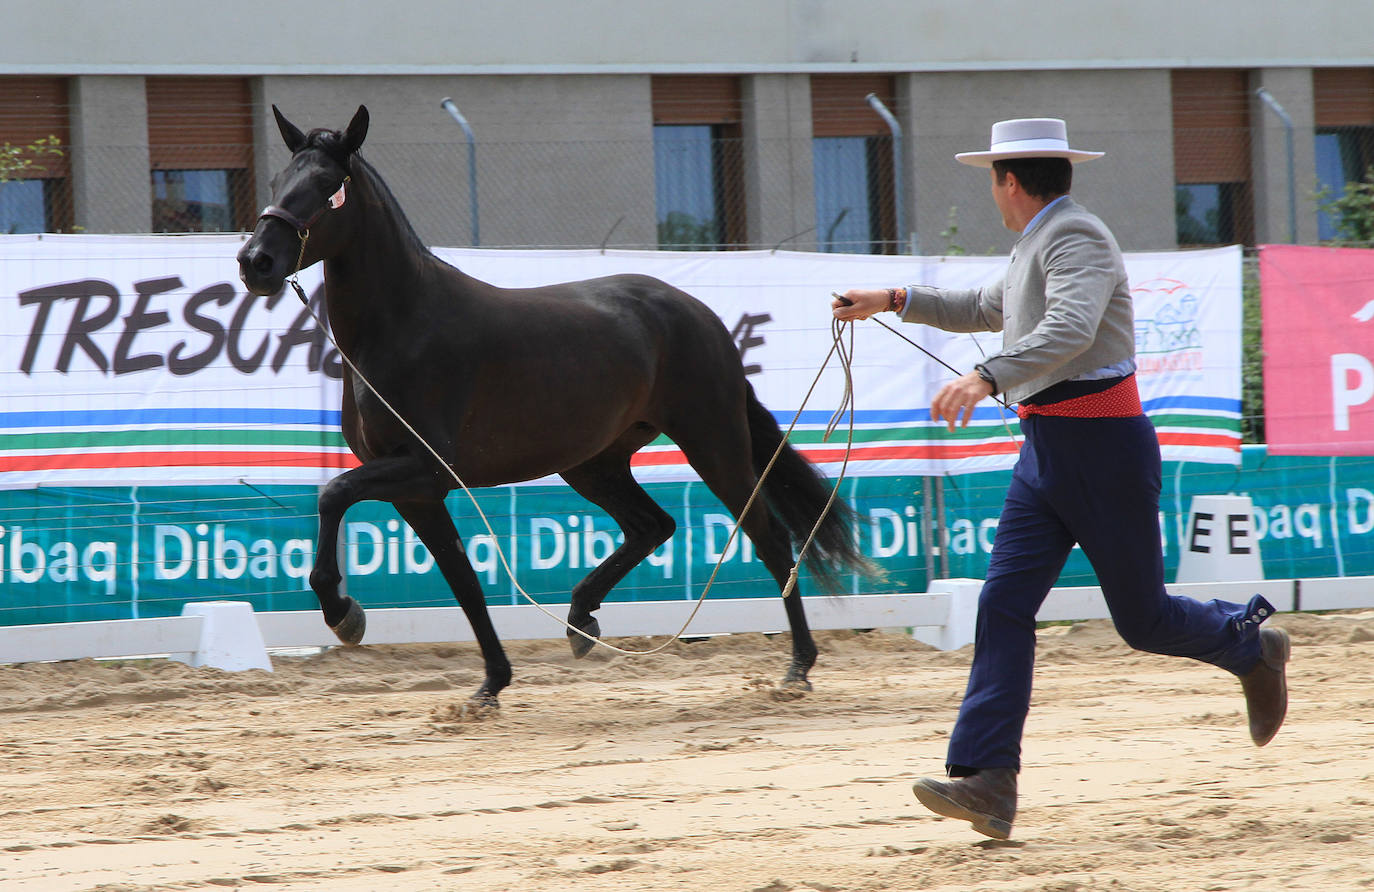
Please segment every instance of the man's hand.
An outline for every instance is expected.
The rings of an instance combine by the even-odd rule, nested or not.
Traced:
[[[953,432],[957,423],[966,428],[970,421],[977,403],[992,394],[993,386],[974,371],[966,374],[943,386],[934,398],[931,408],[932,418],[946,420],[948,431]]]
[[[889,296],[886,289],[851,289],[841,294],[834,295],[831,306],[834,318],[842,321],[867,319],[875,314],[889,309]]]

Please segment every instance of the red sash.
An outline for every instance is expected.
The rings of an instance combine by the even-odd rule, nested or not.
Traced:
[[[1017,413],[1020,418],[1036,415],[1085,418],[1134,417],[1143,414],[1135,375],[1131,374],[1115,385],[1101,392],[1043,405],[1031,404],[1018,404]]]

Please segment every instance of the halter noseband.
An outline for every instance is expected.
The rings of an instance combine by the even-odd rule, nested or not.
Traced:
[[[320,219],[327,210],[336,209],[344,204],[346,187],[352,176],[345,176],[338,190],[319,208],[307,220],[302,220],[295,214],[279,205],[273,204],[266,206],[260,214],[258,220],[273,218],[283,221],[297,231],[304,239],[308,234],[309,229]]]
[[[335,193],[307,219],[303,221],[295,214],[279,205],[271,204],[265,207],[258,217],[259,221],[270,218],[278,219],[290,226],[296,231],[300,239],[300,249],[292,277],[298,272],[303,261],[305,248],[310,233],[310,229],[323,215],[326,211],[339,208],[344,204],[346,188],[351,179],[351,175],[346,175]],[[301,288],[293,281],[293,285],[301,295]]]
[[[268,205],[261,213],[258,219],[274,218],[283,221],[304,236],[312,225],[323,215],[325,208],[320,208],[307,220],[303,221],[297,216],[283,207],[276,205]]]

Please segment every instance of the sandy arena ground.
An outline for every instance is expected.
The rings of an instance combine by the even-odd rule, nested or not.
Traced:
[[[651,657],[597,656],[578,663],[563,642],[511,642],[516,678],[497,717],[465,721],[458,708],[480,680],[480,663],[472,646],[366,647],[275,659],[276,672],[225,673],[161,660],[0,666],[0,889],[49,892],[262,888],[298,890],[472,890],[476,892],[691,890],[754,892],[881,890],[1188,892],[1374,889],[1374,613],[1278,616],[1294,638],[1289,723],[1264,750],[1249,744],[1237,681],[1208,666],[1130,652],[1102,621],[1042,629],[1036,693],[1026,739],[1020,811],[1011,841],[997,843],[924,811],[909,792],[915,777],[941,773],[945,745],[965,679],[970,650],[942,654],[891,632],[822,633],[813,694],[780,700],[770,692],[787,659],[786,638],[746,635],[684,643]]]

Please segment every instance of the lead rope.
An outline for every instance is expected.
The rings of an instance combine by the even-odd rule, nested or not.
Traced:
[[[904,335],[896,329],[879,319],[872,319],[897,337],[906,342],[956,375],[963,375],[956,368],[919,344]],[[1001,422],[1008,437],[1014,445],[1018,443],[1016,435],[1011,429],[1007,420],[1008,414],[1016,414],[1002,396],[994,394],[991,398],[1005,410],[999,414]],[[971,337],[980,354],[986,356],[977,340]]]
[[[342,361],[411,435],[439,462],[468,497],[489,534],[501,563],[520,595],[539,611],[587,640],[620,654],[642,656],[660,652],[682,637],[701,608],[739,531],[741,521],[736,520],[721,556],[683,625],[663,644],[648,650],[623,649],[571,625],[545,608],[523,589],[509,564],[499,539],[473,494],[458,474],[382,395],[358,369],[341,348],[308,299],[297,278],[309,231],[304,229],[301,233],[301,250],[295,270],[287,280],[307,310],[338,351]],[[852,323],[832,320],[833,343],[802,403],[769,462],[760,474],[757,485],[739,516],[746,516],[760,493],[764,481],[784,449],[795,426],[832,356],[839,352],[845,376],[845,391],[841,406],[832,418],[826,433],[827,440],[847,406],[849,410],[849,431],[843,465],[826,505],[797,557],[782,596],[787,597],[795,590],[801,560],[810,546],[835,499],[849,462],[853,439],[852,372]],[[843,344],[842,336],[847,326],[851,342],[847,351]]]

